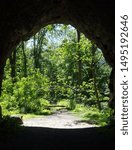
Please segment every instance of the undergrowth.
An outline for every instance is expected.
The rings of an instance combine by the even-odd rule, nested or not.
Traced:
[[[75,109],[72,111],[75,112],[79,115],[81,116],[82,120],[91,124],[94,124],[102,126],[108,125],[110,120],[111,110],[109,108],[105,108],[100,111],[95,107],[93,105],[92,107],[86,106],[79,104],[77,104]]]

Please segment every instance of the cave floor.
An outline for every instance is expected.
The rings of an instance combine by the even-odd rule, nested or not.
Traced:
[[[48,128],[44,127],[24,127],[20,129],[19,129],[17,133],[7,135],[3,133],[4,134],[0,134],[0,149],[3,150],[53,150],[84,150],[82,149],[89,150],[113,150],[115,149],[114,142],[115,144],[114,128],[112,127],[98,127],[71,129]]]

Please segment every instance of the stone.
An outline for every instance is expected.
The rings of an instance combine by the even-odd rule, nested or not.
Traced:
[[[22,125],[23,123],[23,116],[18,116],[14,115],[16,116],[10,116],[10,117],[14,123],[19,124],[17,125]]]
[[[0,104],[0,119],[2,119],[2,108]]]

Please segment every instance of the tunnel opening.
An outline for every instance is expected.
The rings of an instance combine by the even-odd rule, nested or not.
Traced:
[[[43,28],[27,41],[22,41],[13,52],[9,59],[7,61],[3,83],[3,92],[0,100],[0,104],[3,109],[3,114],[11,114],[16,113],[24,116],[24,125],[27,126],[49,127],[58,128],[83,128],[103,125],[108,125],[111,114],[111,110],[108,106],[108,102],[110,98],[109,82],[109,78],[111,70],[110,66],[106,62],[101,51],[94,43],[89,40],[80,32],[71,25],[57,24],[52,24]],[[44,117],[40,116],[40,118],[25,120],[26,116],[33,117],[27,114],[32,113],[38,115],[51,115],[51,117]],[[75,114],[81,116],[80,120],[75,116]],[[72,110],[72,114],[68,112]]]
[[[112,71],[110,77],[109,90],[110,88],[110,101],[109,106],[114,109],[115,93],[114,85],[115,85],[114,77],[115,53],[115,41],[114,37],[115,31],[115,4],[114,0],[110,1],[100,0],[101,1],[93,0],[88,0],[80,1],[72,0],[74,1],[66,0],[37,0],[39,1],[31,0],[19,0],[21,1],[13,0],[15,1],[2,0],[0,7],[0,18],[1,22],[0,29],[0,88],[0,95],[2,90],[2,83],[4,71],[6,60],[10,57],[12,52],[20,42],[20,41],[24,41],[39,31],[42,27],[52,23],[59,23],[70,24],[77,28],[80,32],[84,33],[87,38],[96,43],[97,47],[101,49],[106,60],[110,65],[112,67]],[[114,129],[103,127],[90,129],[66,130],[58,130],[46,128],[28,128],[28,127],[19,134],[10,136],[9,135],[5,136],[6,132],[1,132],[0,137],[0,143],[2,148],[6,149],[42,149],[44,146],[47,149],[82,149],[86,149],[86,147],[90,149],[114,149]],[[0,119],[2,115],[0,106]],[[114,121],[114,115],[113,118]]]
[[[24,128],[17,130],[17,132],[12,134],[11,128],[9,128],[10,132],[8,131],[1,132],[0,140],[0,144],[2,148],[23,149],[41,149],[45,147],[50,150],[55,148],[59,150],[70,149],[86,149],[86,145],[91,149],[101,148],[102,149],[114,149],[114,130],[111,126],[106,126],[108,117],[110,114],[110,110],[108,107],[108,103],[110,91],[108,86],[109,82],[109,77],[111,70],[110,66],[106,62],[100,49],[96,48],[96,57],[93,59],[100,64],[96,69],[98,73],[97,79],[100,77],[103,89],[98,87],[99,97],[101,104],[101,109],[100,111],[96,100],[92,100],[96,98],[94,86],[92,78],[91,68],[90,64],[94,63],[91,56],[92,48],[92,44],[82,33],[80,37],[80,42],[77,41],[77,30],[71,26],[59,24],[54,24],[44,28],[52,29],[55,26],[55,32],[48,33],[45,39],[43,31],[48,29],[42,29],[28,41],[22,41],[18,46],[16,58],[18,58],[16,64],[16,74],[12,73],[11,60],[13,58],[15,50],[12,54],[12,58],[7,60],[7,64],[5,68],[5,72],[3,84],[3,95],[1,100],[7,100],[0,103],[3,107],[3,113],[7,113],[6,110],[18,113],[18,111],[22,113],[30,113],[41,109],[33,119],[34,115],[22,114],[24,118]],[[38,36],[44,38],[44,45],[40,47],[44,50],[42,55],[44,58],[40,61],[41,68],[39,65],[38,61],[35,60],[33,54],[34,47],[37,48],[37,52],[39,52],[38,40]],[[82,60],[82,83],[79,88],[77,85],[78,73],[77,62],[78,58],[78,47],[81,51]],[[59,69],[58,73],[54,68],[48,69],[47,64],[50,60],[50,66],[55,66],[55,68]],[[50,37],[49,46],[45,46],[46,38]],[[24,61],[25,55],[27,59],[26,64],[27,69],[25,69],[25,63]],[[80,119],[80,115],[84,115],[85,112],[85,119]],[[50,78],[52,78],[52,84],[45,78]],[[59,75],[59,82],[56,81],[56,76]],[[19,117],[19,115],[11,115],[11,117]],[[66,38],[62,38],[61,35],[66,36]],[[83,93],[87,91],[92,91],[89,93]],[[32,100],[36,100],[38,95],[38,100],[33,102]],[[8,101],[8,106],[4,104]],[[42,102],[42,106],[40,108],[40,102]],[[46,61],[46,65],[42,64]],[[50,114],[52,110],[54,114]],[[41,117],[37,115],[41,113]],[[99,81],[95,84],[101,83]],[[101,67],[102,69],[98,72]],[[36,94],[32,96],[31,94]],[[109,148],[107,147],[109,143]],[[71,79],[75,78],[75,80]]]
[[[40,29],[44,26],[51,23],[61,23],[70,24],[77,28],[80,32],[84,33],[86,37],[87,37],[91,40],[96,43],[97,47],[101,49],[106,60],[111,66],[112,70],[110,78],[110,82],[109,86],[111,93],[110,107],[114,109],[114,99],[115,95],[114,84],[114,36],[115,29],[114,24],[115,19],[114,18],[114,5],[114,1],[108,1],[107,3],[103,0],[99,2],[95,0],[84,1],[84,3],[79,2],[75,1],[64,0],[56,1],[53,0],[49,1],[44,2],[40,1],[36,2],[35,0],[32,4],[28,1],[19,2],[15,1],[13,3],[2,1],[1,6],[2,7],[1,12],[1,16],[2,25],[0,29],[1,33],[0,40],[1,49],[0,54],[0,94],[2,90],[2,82],[4,70],[4,65],[5,67],[6,60],[11,54],[13,50],[19,42],[24,40],[36,33]],[[14,14],[18,14],[15,18]]]

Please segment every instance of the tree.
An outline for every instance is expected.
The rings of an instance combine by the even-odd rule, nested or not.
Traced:
[[[17,48],[15,48],[12,54],[9,58],[10,61],[11,71],[12,83],[14,84],[16,80],[15,81],[16,73],[16,58]]]
[[[79,44],[80,40],[81,37],[79,36],[81,36],[79,31],[77,29],[77,56],[78,70],[78,86],[80,86],[82,82],[82,64],[81,51]]]
[[[70,26],[66,25],[51,25],[43,28],[27,42],[24,41],[23,40],[15,50],[10,58],[10,64],[8,59],[5,69],[6,75],[4,78],[3,87],[4,91],[2,97],[0,98],[0,102],[7,110],[7,108],[11,110],[16,107],[20,112],[23,107],[26,112],[31,112],[39,110],[42,110],[42,103],[46,101],[50,103],[56,103],[64,99],[70,101],[70,108],[73,109],[75,108],[76,104],[94,105],[100,109],[103,108],[100,101],[104,100],[109,93],[108,84],[108,79],[110,72],[110,68],[106,63],[100,50],[80,32],[74,28]],[[11,78],[15,81],[13,87]],[[7,103],[7,99],[11,100]]]
[[[34,67],[37,68],[41,69],[39,70],[42,71],[42,65],[41,67],[42,59],[42,55],[43,47],[46,45],[44,45],[46,42],[45,37],[47,30],[48,29],[44,28],[40,30],[37,34],[33,36],[33,47],[34,45],[33,50],[34,63]]]
[[[94,45],[96,44],[93,44],[91,49],[92,51],[92,61],[91,66],[93,79],[94,87],[96,98],[97,104],[100,111],[101,109],[101,104],[100,103],[98,90],[96,77],[97,77],[95,70],[96,68],[95,64],[96,66],[95,57],[95,53],[97,49],[98,48]]]
[[[0,97],[2,93],[2,83],[4,75],[4,69],[6,64],[1,63],[2,65],[0,67]]]
[[[23,55],[23,67],[24,69],[23,68],[24,77],[27,77],[27,57],[25,51],[25,44],[23,40],[21,43],[21,47]]]
[[[0,104],[0,120],[2,117],[2,108]]]

